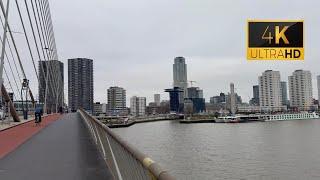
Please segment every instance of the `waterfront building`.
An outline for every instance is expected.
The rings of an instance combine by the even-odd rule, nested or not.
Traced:
[[[288,99],[287,86],[287,82],[283,81],[280,82],[281,86],[279,87],[281,87],[282,101],[282,105],[286,106],[290,104],[288,104]]]
[[[39,61],[38,67],[39,81],[38,87],[39,99],[39,103],[43,104],[46,103],[46,111],[50,113],[50,112],[54,112],[64,105],[64,64],[61,62],[57,60],[51,60],[49,61]],[[48,85],[47,94],[46,92],[46,88]],[[45,101],[45,98],[46,94],[47,96]]]
[[[281,83],[280,85],[280,72],[278,71],[266,70],[266,71],[262,73],[262,75],[258,77],[259,83],[259,103],[262,110],[263,111],[270,112],[277,111],[281,111],[287,109],[282,104]]]
[[[130,114],[134,116],[144,116],[146,113],[146,97],[140,97],[134,96],[130,98]]]
[[[221,92],[219,96],[216,96],[210,97],[210,103],[213,104],[219,104],[227,102],[226,101],[226,95],[225,94]]]
[[[103,113],[103,109],[102,111],[103,107],[103,104],[99,103],[101,102],[97,102],[95,103],[94,104],[93,109],[93,113],[96,117],[97,116]]]
[[[191,98],[190,100],[192,101],[193,105],[193,112],[196,113],[201,113],[206,111],[205,103],[205,99],[203,98]]]
[[[160,106],[160,94],[154,94],[154,101],[156,105],[156,106]]]
[[[93,61],[92,59],[82,58],[75,58],[73,59],[68,59],[68,101],[70,110],[73,112],[77,111],[77,109],[82,108],[87,111],[93,112],[93,98],[94,94],[93,85]]]
[[[150,102],[148,106],[146,108],[146,114],[149,115],[154,115],[159,114],[160,105],[160,103],[158,107],[155,102]]]
[[[309,71],[301,70],[297,70],[292,73],[292,75],[288,77],[289,83],[290,106],[296,110],[305,111],[309,110],[313,107],[312,90],[312,79],[311,72]]]
[[[193,109],[194,105],[194,104],[192,100],[190,99],[186,99],[184,102],[184,111],[185,115],[190,115],[194,113],[194,107]]]
[[[112,115],[126,114],[127,110],[126,105],[126,91],[124,88],[116,86],[115,86],[108,88],[107,92],[108,100],[107,98],[108,106],[108,113],[110,113]]]
[[[250,105],[257,106],[259,106],[259,85],[254,85],[253,88],[253,97],[250,101]]]
[[[160,104],[160,106],[158,110],[157,111],[158,114],[166,114],[170,113],[170,101],[168,100],[162,100]]]
[[[187,88],[187,98],[185,98],[185,102],[184,105],[189,105],[190,107],[190,101],[193,105],[192,109],[193,113],[197,113],[204,112],[205,110],[205,99],[203,97],[203,90],[202,90],[198,87],[191,87]],[[187,107],[183,109],[190,111],[191,108]]]
[[[180,96],[184,91],[184,90],[178,87],[175,87],[171,89],[164,89],[166,90],[164,91],[169,93],[170,101],[170,111],[175,112],[177,113],[182,111],[183,109],[183,100],[181,100]]]

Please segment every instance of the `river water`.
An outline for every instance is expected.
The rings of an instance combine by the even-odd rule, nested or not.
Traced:
[[[136,124],[128,128],[112,129],[118,134],[142,151],[147,154],[178,179],[194,180],[229,179],[262,179],[279,179],[297,180],[320,179],[320,120],[295,120],[293,121],[257,122],[253,123],[225,124],[212,123],[204,124],[181,124],[178,122],[167,121]]]

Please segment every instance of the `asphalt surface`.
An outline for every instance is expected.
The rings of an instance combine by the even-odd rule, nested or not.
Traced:
[[[111,174],[100,153],[97,149],[83,121],[81,120],[79,115],[74,113],[75,114],[66,114],[59,120],[42,130],[12,152],[10,153],[0,160],[0,179],[3,180],[86,180],[84,179],[96,180],[105,179],[103,180],[113,179]]]

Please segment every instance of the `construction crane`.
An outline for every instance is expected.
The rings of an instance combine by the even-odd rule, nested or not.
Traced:
[[[193,87],[193,83],[196,83],[196,81],[191,80],[189,81],[191,86],[192,87]]]

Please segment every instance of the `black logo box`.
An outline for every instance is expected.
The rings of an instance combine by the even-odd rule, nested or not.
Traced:
[[[249,48],[253,48],[266,47],[303,47],[303,22],[250,22],[249,20],[248,25],[248,42]],[[285,25],[290,27],[285,31],[285,35],[289,42],[289,44],[285,44],[283,40],[281,39],[280,38],[279,44],[275,44],[275,26],[279,26],[281,31]],[[262,39],[262,37],[265,31],[268,26],[270,26],[269,27],[265,36],[266,36],[270,35],[268,34],[270,31],[273,38],[270,45],[268,40],[266,39]]]

